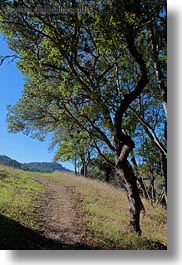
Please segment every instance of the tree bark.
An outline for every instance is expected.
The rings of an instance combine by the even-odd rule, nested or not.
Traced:
[[[125,113],[133,101],[141,94],[143,90],[149,82],[147,72],[146,66],[141,53],[139,53],[136,47],[135,42],[135,33],[133,28],[128,24],[126,35],[126,40],[128,47],[129,52],[135,61],[139,66],[141,75],[134,89],[124,96],[124,97],[121,101],[120,105],[115,114],[115,130],[113,134],[114,138],[115,146],[117,154],[117,160],[116,167],[121,178],[124,180],[128,198],[129,206],[130,217],[129,224],[129,229],[131,232],[135,232],[139,234],[141,233],[140,224],[140,212],[144,207],[141,200],[139,195],[139,191],[137,185],[137,179],[134,173],[132,168],[127,159],[129,154],[133,149],[135,145],[133,141],[130,136],[124,134],[122,126],[123,118],[124,113]]]
[[[155,184],[154,186],[155,178],[153,172],[153,170],[150,170],[150,184],[149,189],[151,200],[152,205],[155,203],[156,197]]]
[[[137,175],[137,179],[140,184],[141,190],[142,188],[143,197],[146,199],[150,199],[148,193],[146,189],[146,187],[144,183],[143,179],[140,175],[139,177],[138,170],[138,166],[133,152],[130,152],[130,155],[131,161],[135,170],[135,174]]]
[[[82,162],[81,173],[80,171],[81,176],[87,177],[87,165],[85,160],[83,160]]]
[[[105,173],[105,180],[108,184],[110,181],[110,179],[112,175],[112,169],[108,164],[107,167],[106,165],[104,169]]]
[[[76,154],[75,156],[74,163],[74,167],[75,175],[77,176],[78,175],[77,170],[77,163]]]
[[[166,195],[167,193],[167,158],[161,151],[161,171],[162,175],[164,178],[164,184]]]
[[[134,143],[131,138],[132,137],[126,136],[125,137],[126,141],[125,142],[122,146],[120,146],[121,150],[117,160],[116,167],[120,176],[124,181],[126,190],[127,190],[127,194],[129,205],[129,210],[130,216],[128,228],[129,228],[129,231],[134,232],[141,234],[140,221],[140,212],[143,208],[144,211],[144,207],[140,198],[137,183],[137,179],[135,175],[131,166],[127,160],[127,157],[134,147]]]

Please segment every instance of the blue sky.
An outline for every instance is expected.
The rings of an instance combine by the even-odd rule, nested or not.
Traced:
[[[17,102],[21,95],[23,88],[24,79],[22,74],[16,67],[16,62],[9,62],[9,64],[7,59],[0,67],[0,155],[6,155],[21,162],[41,162],[43,161],[48,162],[52,162],[54,155],[54,150],[50,153],[48,149],[51,139],[49,135],[44,142],[40,142],[25,135],[21,133],[16,134],[12,134],[8,133],[7,128],[6,118],[7,112],[7,105],[13,105]],[[0,55],[9,55],[13,53],[9,50],[8,46],[2,35],[0,35]],[[66,163],[60,163],[65,167],[73,170],[73,165],[70,163],[64,162]]]

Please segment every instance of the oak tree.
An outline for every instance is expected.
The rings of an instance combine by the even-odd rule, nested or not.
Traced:
[[[54,133],[58,128],[69,129],[70,123],[81,131],[81,135],[89,139],[92,147],[107,163],[116,168],[120,177],[124,182],[128,197],[130,217],[129,226],[130,231],[140,233],[140,212],[143,208],[137,184],[137,179],[129,159],[129,155],[136,147],[130,129],[126,131],[128,115],[132,110],[137,111],[136,102],[143,93],[150,83],[151,73],[153,67],[151,62],[157,61],[154,66],[159,70],[159,53],[156,57],[156,48],[149,52],[139,45],[146,39],[151,40],[150,34],[147,35],[148,29],[147,19],[154,15],[159,15],[164,8],[164,4],[159,5],[156,11],[150,10],[147,3],[143,1],[94,1],[95,7],[92,2],[86,2],[84,12],[80,12],[78,1],[37,1],[31,0],[25,1],[21,0],[16,7],[12,5],[12,1],[4,1],[0,18],[0,30],[6,37],[10,48],[14,51],[17,58],[17,67],[21,70],[25,77],[23,96],[15,106],[10,106],[8,115],[9,129],[12,133],[21,131],[43,140],[44,135],[50,132]],[[107,149],[115,154],[116,162],[110,161],[103,151]],[[162,92],[161,81],[164,77],[161,69],[160,76],[157,76],[158,86]],[[61,14],[53,11],[56,5],[68,12]],[[37,6],[44,8],[45,3],[48,11],[40,12]],[[135,128],[140,120],[135,119]],[[158,41],[155,34],[154,43]],[[155,98],[155,88],[153,94]]]

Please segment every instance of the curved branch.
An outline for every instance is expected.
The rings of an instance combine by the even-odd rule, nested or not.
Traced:
[[[136,47],[135,42],[135,37],[134,30],[130,27],[128,25],[128,30],[126,34],[126,40],[128,47],[128,49],[130,53],[133,58],[137,63],[139,66],[141,74],[141,76],[134,90],[124,96],[125,97],[121,100],[120,107],[116,110],[115,117],[115,125],[116,131],[114,136],[115,142],[118,148],[118,155],[121,151],[121,142],[126,142],[127,138],[125,134],[122,131],[122,121],[123,115],[129,107],[132,102],[139,96],[149,81],[148,78],[146,66],[141,53],[139,53]]]
[[[136,47],[135,42],[134,33],[132,28],[129,28],[126,38],[127,43],[128,45],[128,49],[130,53],[139,66],[141,74],[141,76],[134,90],[128,94],[126,94],[124,98],[121,102],[120,110],[121,114],[122,116],[128,108],[131,103],[138,97],[148,83],[149,81],[148,77],[147,72],[146,66],[141,53],[139,53]]]

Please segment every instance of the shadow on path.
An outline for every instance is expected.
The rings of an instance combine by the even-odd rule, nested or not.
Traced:
[[[64,242],[49,239],[45,237],[38,232],[32,230],[32,229],[28,228],[13,220],[3,215],[0,215],[0,249],[3,250],[75,250],[79,249],[86,250],[92,249],[89,246],[81,244],[64,244]]]

